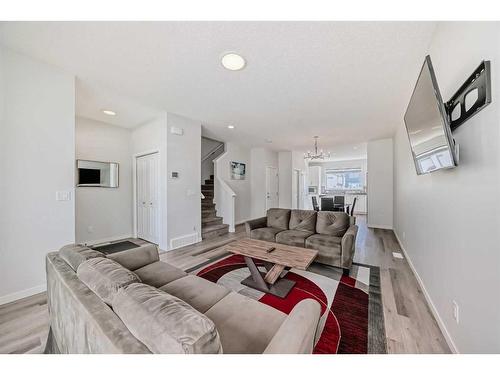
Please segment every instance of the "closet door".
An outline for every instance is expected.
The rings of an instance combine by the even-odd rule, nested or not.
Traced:
[[[158,153],[154,153],[136,158],[137,192],[137,236],[147,241],[158,244],[158,234],[159,230],[158,226],[159,218],[158,200],[159,195],[158,188]]]

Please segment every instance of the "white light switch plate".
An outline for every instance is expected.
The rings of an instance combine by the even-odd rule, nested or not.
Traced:
[[[403,255],[399,252],[394,252],[392,253],[394,258],[400,259],[404,259]]]
[[[69,191],[56,191],[56,201],[70,201],[71,199],[71,192]]]

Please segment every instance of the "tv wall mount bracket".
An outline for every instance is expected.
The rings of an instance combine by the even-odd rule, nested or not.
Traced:
[[[483,61],[474,71],[445,105],[446,111],[449,119],[451,131],[453,131],[484,108],[491,103],[491,84],[490,61]],[[465,100],[470,94],[473,99],[476,95],[471,92],[477,91],[477,97],[474,103],[466,109],[466,102],[469,106],[469,100]],[[455,107],[459,106],[459,110]]]

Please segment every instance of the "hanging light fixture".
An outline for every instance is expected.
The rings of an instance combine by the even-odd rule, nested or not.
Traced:
[[[304,154],[304,159],[309,160],[321,159],[330,158],[330,152],[324,153],[322,149],[318,152],[318,148],[317,141],[319,137],[318,136],[314,136],[314,154],[310,151]]]

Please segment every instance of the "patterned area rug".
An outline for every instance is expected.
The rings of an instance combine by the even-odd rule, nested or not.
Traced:
[[[243,286],[240,281],[251,275],[241,255],[231,255],[197,271],[197,275],[211,281],[222,285],[234,291],[252,298],[288,314],[298,302],[309,297],[319,301],[322,309],[320,323],[321,335],[314,349],[314,354],[345,354],[386,353],[385,333],[380,290],[379,267],[355,264],[349,277],[343,276],[340,270],[332,267],[314,264],[306,271],[292,269],[284,277],[297,283],[284,299]],[[260,269],[265,272],[263,265],[256,262]]]

